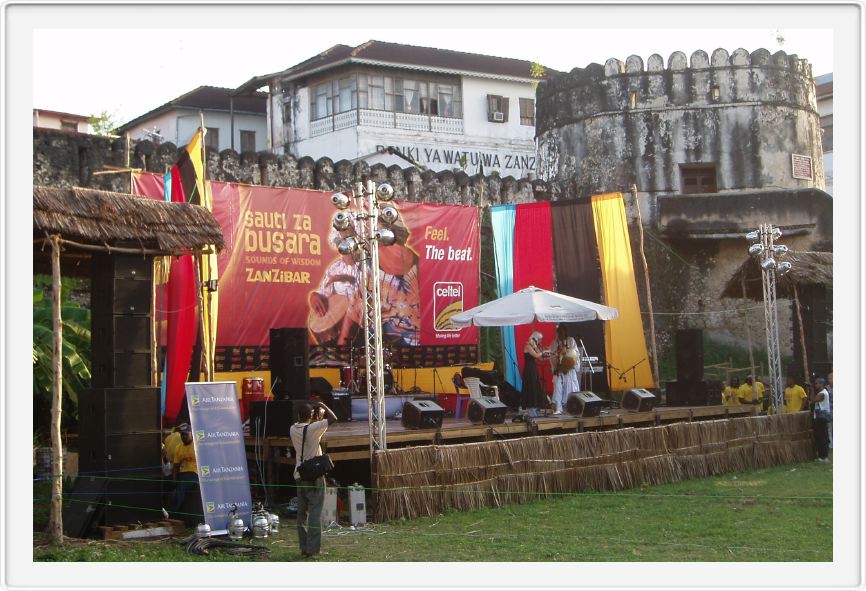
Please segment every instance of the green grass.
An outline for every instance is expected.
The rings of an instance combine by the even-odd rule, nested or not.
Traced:
[[[324,560],[339,561],[715,561],[832,561],[832,464],[806,463],[605,494],[572,494],[525,504],[468,512],[452,512],[428,518],[369,525],[353,531],[345,527],[328,530],[323,539]],[[45,535],[37,533],[34,549],[35,561],[222,561],[239,559],[216,550],[208,556],[189,556],[177,540],[125,542],[71,541],[57,550],[46,545]],[[294,521],[283,518],[281,531],[263,542],[271,551],[267,561],[300,561]]]

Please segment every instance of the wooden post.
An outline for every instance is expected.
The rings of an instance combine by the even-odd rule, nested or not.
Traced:
[[[52,249],[52,293],[53,315],[53,378],[50,437],[51,441],[51,501],[49,521],[49,533],[51,544],[63,545],[62,503],[63,465],[61,431],[62,401],[62,328],[61,307],[60,238],[56,235],[51,237]]]
[[[792,281],[795,309],[799,327],[799,335],[802,353],[804,376],[804,385],[807,385],[811,383],[810,378],[811,375],[808,364],[806,346],[805,332],[798,294],[797,284]]]
[[[749,361],[751,375],[753,376],[753,396],[755,396],[757,392],[757,379],[755,375],[755,366],[753,354],[752,339],[750,325],[747,316],[748,312],[744,310],[743,318],[746,330]],[[743,299],[746,299],[747,295],[745,280],[745,271],[741,277],[741,286]]]
[[[632,184],[631,191],[637,212],[637,216],[639,235],[639,249],[643,267],[646,288],[647,304],[650,330],[652,363],[654,381],[657,387],[659,386],[659,379],[658,360],[654,319],[654,312],[651,293],[650,277],[644,247],[644,236],[640,206],[637,197],[637,189],[636,184]]]

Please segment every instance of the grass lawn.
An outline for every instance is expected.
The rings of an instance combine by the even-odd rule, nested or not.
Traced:
[[[344,527],[328,530],[323,537],[323,556],[317,560],[344,561],[717,561],[832,561],[832,465],[812,462],[605,494],[575,494],[523,504],[469,512],[453,512],[428,518],[368,525],[354,530]],[[223,561],[240,559],[215,549],[209,556],[190,556],[176,540],[114,542],[70,540],[61,550],[48,547],[43,533],[35,533],[34,559],[38,561]],[[283,518],[281,532],[261,542],[270,549],[269,561],[300,561],[294,520]]]

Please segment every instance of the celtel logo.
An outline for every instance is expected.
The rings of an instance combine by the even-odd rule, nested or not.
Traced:
[[[459,331],[460,329],[454,326],[451,321],[452,316],[463,312],[463,284],[459,282],[437,282],[433,284],[434,318],[434,329],[437,331]]]

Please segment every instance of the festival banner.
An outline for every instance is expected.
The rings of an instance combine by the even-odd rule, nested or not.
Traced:
[[[363,320],[359,284],[361,273],[359,258],[339,255],[337,245],[344,236],[331,227],[336,210],[332,205],[330,192],[210,182],[214,214],[224,233],[226,248],[218,255],[219,283],[219,322],[216,346],[267,346],[270,328],[309,327],[311,344],[327,346],[360,342],[359,333]],[[457,329],[450,324],[450,316],[478,305],[479,277],[479,219],[476,207],[442,205],[394,201],[401,219],[393,226],[397,243],[379,248],[382,312],[385,346],[477,345],[477,327]],[[157,199],[162,188],[140,176],[134,189]]]
[[[235,382],[188,383],[186,385],[186,396],[190,413],[190,426],[192,430],[205,523],[214,531],[227,529],[232,511],[236,505],[238,514],[247,526],[251,526],[251,499],[246,454]]]

